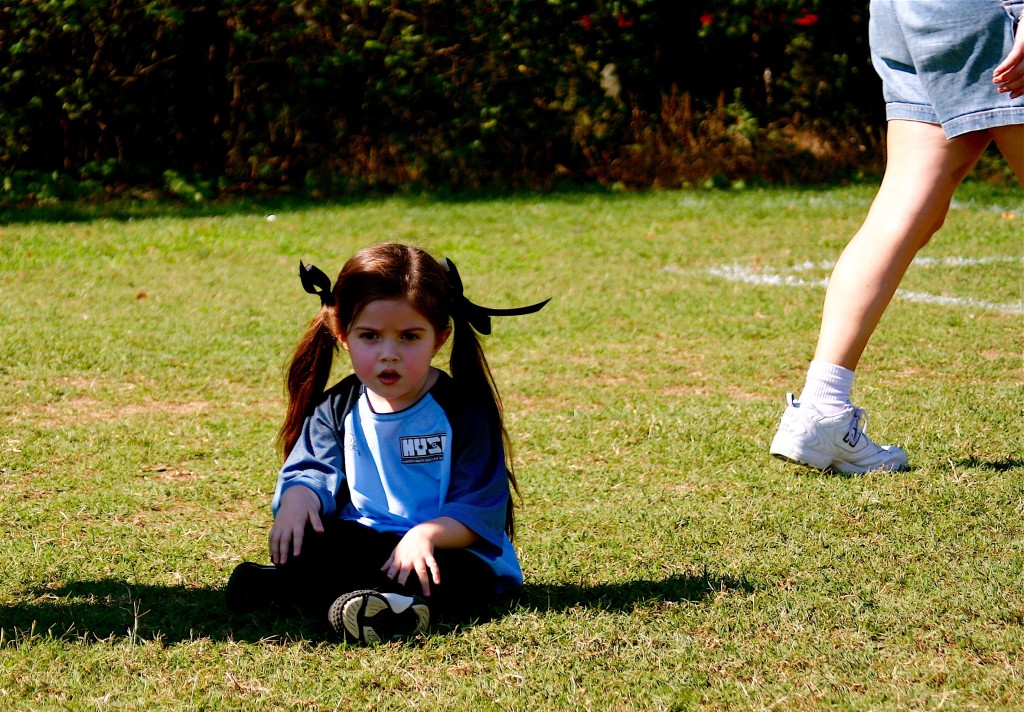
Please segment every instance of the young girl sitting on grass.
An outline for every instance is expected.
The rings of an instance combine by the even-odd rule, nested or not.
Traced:
[[[461,279],[451,261],[438,262],[418,248],[397,244],[381,244],[361,249],[345,264],[332,290],[329,278],[315,267],[299,265],[303,287],[321,298],[321,308],[298,345],[288,373],[289,406],[279,439],[286,455],[273,498],[274,521],[270,534],[270,566],[246,562],[235,568],[227,587],[228,607],[239,612],[275,602],[291,603],[327,620],[336,632],[355,642],[377,642],[425,630],[440,615],[473,611],[522,585],[522,572],[511,540],[513,532],[511,491],[517,484],[507,462],[501,404],[475,331],[490,334],[490,316],[537,312],[546,302],[518,309],[492,310],[473,304],[463,295]],[[354,373],[325,392],[336,343],[348,352]],[[450,376],[430,364],[451,335]]]

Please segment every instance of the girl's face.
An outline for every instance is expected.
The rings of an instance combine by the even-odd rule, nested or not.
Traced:
[[[439,334],[423,315],[414,309],[408,301],[403,299],[380,299],[369,302],[356,314],[342,340],[342,345],[349,354],[355,374],[366,387],[371,405],[376,412],[396,412],[414,405],[436,380],[431,368],[431,360],[450,335],[450,327]]]

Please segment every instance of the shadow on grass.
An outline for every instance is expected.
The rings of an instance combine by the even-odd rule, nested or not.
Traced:
[[[202,638],[248,642],[273,640],[288,641],[334,642],[338,639],[319,621],[284,610],[261,611],[248,614],[233,614],[226,609],[223,589],[141,585],[115,579],[73,582],[64,586],[30,591],[26,603],[0,606],[0,626],[3,644],[13,644],[42,636],[68,640],[100,641],[122,639],[158,640],[171,644]],[[710,577],[706,574],[695,576],[673,576],[661,581],[640,580],[598,585],[551,584],[527,584],[508,605],[546,611],[559,611],[580,607],[627,612],[637,607],[661,601],[700,601],[726,590],[750,591],[753,587],[744,580]],[[483,620],[499,618],[503,610],[494,610],[492,615],[484,615]]]
[[[464,204],[497,200],[534,200],[540,197],[575,204],[597,194],[613,201],[626,199],[624,195],[598,185],[591,186],[567,185],[553,190],[507,190],[427,191],[357,192],[324,198],[316,198],[299,194],[271,196],[242,196],[194,202],[159,195],[146,199],[126,197],[71,200],[43,203],[8,201],[0,199],[0,224],[86,222],[100,219],[118,221],[154,218],[204,218],[249,215],[263,217],[269,213],[285,213],[320,207],[356,206],[394,198],[413,205],[438,203],[451,204]]]
[[[244,615],[233,614],[226,609],[224,589],[218,588],[194,588],[135,584],[116,579],[103,579],[94,581],[77,581],[58,587],[30,591],[22,604],[0,607],[0,624],[6,641],[16,641],[25,637],[46,636],[63,639],[85,639],[90,641],[136,637],[143,640],[160,639],[169,644],[201,638],[220,640],[253,641],[270,639],[293,640],[329,640],[327,628],[305,617],[270,610]]]
[[[556,611],[582,607],[618,612],[628,612],[648,604],[660,602],[698,602],[727,591],[752,592],[754,587],[744,578],[714,577],[705,572],[701,575],[674,575],[659,581],[637,580],[595,585],[556,584],[548,585],[527,583],[516,599],[517,605],[539,610]]]
[[[1007,457],[999,459],[982,459],[975,456],[971,456],[954,461],[957,468],[964,469],[974,469],[987,470],[1000,473],[1013,471],[1024,467],[1024,459],[1017,457]],[[823,474],[848,479],[857,479],[864,475],[844,473],[829,468]],[[898,472],[874,473],[875,474],[897,474],[914,470],[914,465]],[[804,471],[814,474],[819,474],[809,469]]]
[[[955,463],[960,468],[975,468],[989,470],[996,472],[1006,472],[1017,469],[1024,468],[1024,459],[1020,458],[1010,457],[994,460],[984,460],[973,456],[961,459]]]
[[[283,193],[276,195],[236,195],[196,202],[175,198],[159,191],[148,191],[153,197],[139,198],[128,194],[114,197],[100,196],[49,202],[21,201],[0,198],[0,224],[86,222],[96,220],[126,221],[153,218],[208,218],[247,215],[263,217],[270,213],[285,213],[320,207],[355,206],[374,203],[386,199],[398,199],[410,205],[446,204],[453,205],[498,201],[544,201],[577,205],[596,196],[610,204],[621,201],[634,202],[642,195],[657,196],[660,191],[635,191],[623,192],[598,184],[581,184],[574,181],[567,181],[547,189],[506,189],[436,190],[416,189],[389,191],[356,191],[319,198],[299,193]],[[727,190],[681,189],[677,192],[713,198],[765,190],[765,186],[756,185],[744,191]],[[834,189],[837,184],[820,183],[803,185],[798,189],[805,194],[824,193]],[[987,191],[1001,195],[999,186],[988,186]],[[1005,188],[1005,195],[1013,197],[1014,184]],[[779,185],[778,190],[792,190]]]

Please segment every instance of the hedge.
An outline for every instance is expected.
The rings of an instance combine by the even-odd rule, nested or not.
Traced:
[[[881,121],[878,82],[868,62],[866,39],[867,3],[829,3],[818,0],[512,0],[214,1],[199,5],[183,0],[15,0],[0,7],[0,153],[7,194],[107,191],[123,185],[153,185],[196,198],[231,191],[335,192],[362,188],[547,186],[565,179],[644,186],[710,179],[810,180],[855,166]]]

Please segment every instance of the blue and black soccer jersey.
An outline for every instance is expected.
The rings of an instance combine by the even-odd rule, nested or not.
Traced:
[[[442,516],[452,517],[481,537],[468,549],[486,561],[497,575],[499,589],[522,585],[522,574],[516,553],[504,530],[510,494],[501,436],[478,405],[459,395],[455,382],[442,371],[436,383],[415,405],[396,413],[374,413],[363,386],[353,374],[330,389],[308,418],[279,475],[272,506],[276,516],[282,492],[298,483],[311,489],[320,499],[322,516],[358,521],[378,531],[404,534],[415,525]]]

